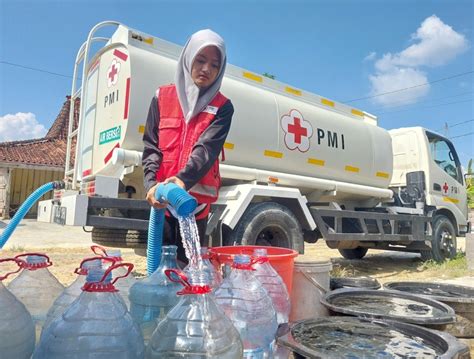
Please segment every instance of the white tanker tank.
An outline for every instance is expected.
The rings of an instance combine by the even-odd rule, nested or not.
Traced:
[[[271,183],[299,188],[302,194],[313,195],[313,200],[363,200],[368,198],[389,199],[393,194],[388,188],[392,176],[393,166],[391,137],[387,131],[377,126],[377,119],[372,115],[228,64],[221,92],[232,101],[235,109],[231,129],[224,147],[225,161],[221,163],[221,172],[225,185],[239,181],[251,181]],[[142,171],[140,167],[140,154],[143,149],[142,137],[150,101],[158,87],[173,82],[176,64],[182,47],[120,25],[107,44],[88,62],[87,75],[83,83],[85,101],[81,105],[81,122],[79,131],[78,162],[75,179],[93,187],[93,180],[98,175],[121,177],[125,184],[136,188],[138,198],[143,198]]]

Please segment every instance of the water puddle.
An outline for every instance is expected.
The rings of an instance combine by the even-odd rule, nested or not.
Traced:
[[[319,321],[315,323],[307,322],[296,325],[292,330],[293,338],[302,345],[316,352],[325,358],[430,358],[435,358],[442,353],[440,349],[418,336],[412,336],[378,323],[366,322],[358,322],[354,320],[345,321],[328,319]]]
[[[341,296],[332,298],[330,302],[335,306],[346,309],[369,314],[380,315],[390,315],[414,318],[431,318],[444,317],[446,313],[440,309],[424,303],[410,299],[395,297],[360,294],[361,295]]]

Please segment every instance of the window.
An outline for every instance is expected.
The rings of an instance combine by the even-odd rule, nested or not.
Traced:
[[[427,133],[428,141],[429,139],[431,157],[438,166],[445,172],[457,181],[463,185],[462,175],[459,161],[457,155],[453,146],[450,142],[445,139],[441,137],[431,133]]]

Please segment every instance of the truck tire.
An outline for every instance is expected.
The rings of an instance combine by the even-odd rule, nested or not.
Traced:
[[[361,259],[365,256],[368,251],[368,248],[358,247],[357,248],[351,249],[338,249],[339,253],[346,259],[351,259],[349,260],[357,259]]]
[[[250,204],[234,229],[226,231],[226,236],[224,239],[224,245],[255,245],[283,247],[297,250],[301,253],[304,247],[303,234],[300,223],[292,212],[286,207],[274,202],[264,202]]]
[[[450,219],[444,215],[435,215],[433,222],[433,227],[432,248],[428,250],[421,250],[420,253],[423,260],[433,260],[437,262],[441,262],[447,259],[453,258],[456,256],[457,248],[456,229]]]
[[[107,228],[93,227],[91,234],[93,242],[100,245],[105,246],[119,248],[147,248],[147,237],[148,233],[147,231],[129,230],[123,229]]]

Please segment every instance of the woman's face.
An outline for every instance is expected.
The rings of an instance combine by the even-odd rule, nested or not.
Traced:
[[[205,89],[212,85],[216,79],[219,73],[220,67],[220,53],[218,49],[214,46],[209,46],[202,49],[196,56],[193,63],[191,72],[191,76],[196,86],[201,89]]]

